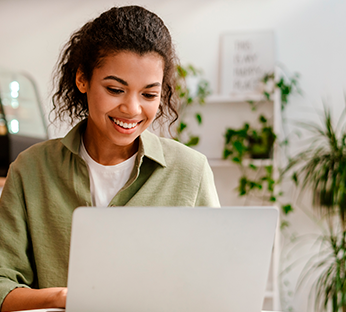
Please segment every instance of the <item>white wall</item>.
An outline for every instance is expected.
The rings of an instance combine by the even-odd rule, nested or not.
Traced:
[[[335,98],[335,106],[342,107],[343,89],[346,80],[345,61],[344,57],[346,48],[345,37],[346,30],[342,13],[346,5],[343,0],[242,0],[174,0],[161,1],[157,0],[127,1],[62,0],[58,1],[48,0],[0,0],[0,37],[2,43],[0,53],[0,66],[26,71],[32,74],[38,83],[45,107],[49,108],[49,93],[51,73],[60,49],[73,31],[104,10],[115,4],[137,3],[155,11],[164,19],[171,31],[179,54],[183,63],[192,62],[203,69],[213,88],[216,92],[218,83],[218,59],[220,34],[228,31],[245,30],[274,29],[277,49],[277,60],[285,65],[290,71],[299,71],[302,75],[302,86],[306,96],[302,102],[306,104],[319,105],[322,96]]]
[[[304,97],[295,97],[287,112],[289,120],[295,120],[303,118],[316,118],[315,109],[321,109],[321,98],[327,99],[337,115],[344,107],[344,92],[346,84],[346,20],[344,16],[346,11],[346,1],[340,0],[168,0],[117,1],[102,0],[0,0],[0,67],[29,72],[37,81],[45,110],[50,111],[50,99],[49,95],[51,72],[61,47],[73,31],[110,6],[134,3],[141,4],[159,14],[167,24],[172,33],[179,54],[183,63],[191,63],[202,68],[213,89],[218,90],[218,61],[220,35],[225,32],[239,30],[262,30],[271,29],[275,32],[277,60],[292,71],[301,72],[301,86],[304,92]],[[300,208],[290,218],[292,231],[305,232],[316,232],[316,227]],[[291,298],[286,293],[285,297],[296,312],[306,311],[307,291],[301,290]],[[298,273],[297,269],[288,275],[289,288],[293,288]],[[50,132],[51,136],[63,135],[67,129],[55,130],[51,127]]]

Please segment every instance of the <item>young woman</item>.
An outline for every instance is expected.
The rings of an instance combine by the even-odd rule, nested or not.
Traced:
[[[0,297],[1,311],[55,307],[65,307],[71,219],[74,209],[81,206],[219,206],[212,173],[205,156],[172,140],[158,137],[146,130],[155,119],[167,117],[173,122],[177,119],[175,87],[175,74],[176,58],[169,32],[160,18],[154,14],[138,6],[130,6],[111,9],[85,25],[71,37],[62,54],[57,69],[58,88],[53,97],[55,113],[61,118],[67,113],[72,123],[80,121],[64,138],[48,141],[34,146],[21,154],[11,166],[0,202]]]

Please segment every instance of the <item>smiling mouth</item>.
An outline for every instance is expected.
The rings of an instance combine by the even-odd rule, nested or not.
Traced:
[[[111,117],[109,117],[114,123],[121,127],[125,129],[131,129],[135,127],[139,124],[142,122],[140,121],[141,122],[131,123],[127,123],[123,122]]]

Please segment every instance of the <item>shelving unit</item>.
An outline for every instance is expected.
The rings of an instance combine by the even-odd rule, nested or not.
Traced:
[[[238,128],[242,127],[244,122],[248,122],[254,126],[259,125],[258,118],[261,113],[270,119],[275,133],[278,134],[281,128],[281,113],[280,93],[277,91],[269,101],[260,95],[227,97],[225,96],[212,96],[208,98],[204,107],[193,107],[190,116],[199,111],[202,114],[203,122],[201,126],[194,125],[192,121],[188,122],[191,132],[199,136],[200,141],[196,148],[208,157],[209,163],[213,171],[216,185],[220,200],[222,206],[227,206],[262,205],[262,203],[246,200],[238,197],[236,189],[240,175],[238,167],[230,161],[222,159],[222,155],[224,142],[224,133],[228,127],[234,128]],[[265,310],[280,310],[278,279],[278,274],[280,242],[280,234],[278,228],[273,251],[271,264],[263,308]],[[278,150],[274,147],[273,159],[266,159],[246,160],[245,165],[252,163],[259,167],[264,167],[273,164],[274,178],[278,178]],[[251,110],[251,107],[248,101],[260,102],[255,112]]]

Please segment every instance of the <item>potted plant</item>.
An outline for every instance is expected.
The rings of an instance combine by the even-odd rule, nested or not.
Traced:
[[[193,134],[190,130],[187,120],[191,112],[190,107],[197,105],[204,105],[206,97],[211,94],[210,86],[208,81],[202,78],[202,71],[191,65],[184,66],[178,65],[177,68],[177,80],[178,82],[176,90],[180,99],[179,118],[176,129],[174,139],[183,143],[188,146],[196,146],[199,142],[199,137]],[[194,113],[194,119],[198,125],[202,124],[202,114],[199,112]]]
[[[307,123],[303,126],[312,134],[310,144],[289,161],[284,173],[293,171],[292,178],[301,191],[308,189],[312,192],[312,204],[321,218],[325,219],[327,230],[319,238],[321,245],[320,251],[309,260],[301,276],[301,284],[312,274],[318,273],[318,277],[313,285],[312,290],[316,293],[315,306],[315,311],[325,311],[330,308],[333,312],[346,311],[346,140],[345,113],[341,117],[336,127],[334,126],[330,111],[325,107],[322,126],[314,123]]]
[[[227,128],[225,134],[225,142],[223,155],[224,159],[231,158],[232,162],[240,163],[243,158],[246,157],[253,159],[268,159],[272,156],[273,147],[276,136],[271,125],[269,125],[267,120],[264,115],[260,115],[259,120],[261,127],[260,129],[251,128],[249,123],[245,123],[241,129]]]

